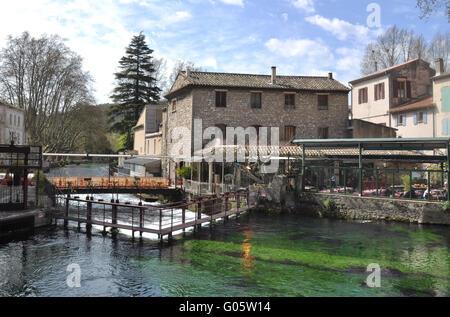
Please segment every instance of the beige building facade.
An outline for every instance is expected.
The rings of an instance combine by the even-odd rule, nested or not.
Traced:
[[[350,82],[352,86],[352,115],[354,119],[359,119],[396,128],[398,137],[433,137],[434,125],[435,120],[432,96],[432,78],[435,74],[435,72],[428,63],[420,59],[415,59],[405,63],[381,70]]]
[[[10,144],[12,140],[16,145],[23,145],[28,144],[27,136],[25,126],[25,115],[23,110],[0,102],[0,144]]]
[[[161,131],[162,115],[165,105],[163,103],[156,105],[147,105],[143,110],[136,125],[133,129],[134,137],[134,149],[139,155],[146,156],[157,156],[161,155],[162,145],[162,133]]]

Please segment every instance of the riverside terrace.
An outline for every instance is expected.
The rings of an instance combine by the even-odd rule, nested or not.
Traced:
[[[297,145],[301,154],[301,191],[306,191],[392,198],[422,199],[433,200],[445,200],[450,201],[450,192],[448,192],[449,166],[449,160],[450,138],[421,138],[409,139],[398,138],[396,139],[339,139],[317,140],[292,140],[293,144]],[[314,156],[308,155],[314,152]]]

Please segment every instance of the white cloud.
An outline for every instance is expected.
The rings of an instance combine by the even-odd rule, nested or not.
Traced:
[[[344,40],[353,39],[365,43],[371,40],[372,36],[377,34],[377,30],[372,30],[365,26],[357,24],[352,24],[346,21],[336,18],[330,19],[323,17],[319,15],[315,15],[305,18],[310,23],[316,25],[327,31],[331,33],[338,39],[344,41]]]
[[[287,22],[289,18],[289,17],[288,13],[284,13],[281,15],[284,21]]]
[[[330,53],[329,48],[318,40],[302,39],[293,39],[281,40],[273,38],[265,43],[266,47],[272,52],[284,57],[288,58],[295,57],[308,57],[329,55]]]
[[[244,4],[243,0],[218,0],[221,1],[223,3],[231,5],[235,5],[243,7],[244,5]]]
[[[315,11],[314,4],[314,0],[292,0],[292,4],[297,8],[301,9],[308,13],[316,12]]]
[[[19,36],[23,31],[29,31],[32,36],[37,37],[43,34],[56,34],[65,39],[66,45],[83,58],[83,68],[91,74],[94,80],[95,96],[99,103],[111,102],[109,98],[114,86],[114,73],[117,69],[119,60],[123,56],[132,36],[145,29],[144,25],[150,21],[149,14],[136,17],[136,12],[144,13],[148,10],[151,14],[151,29],[157,31],[162,30],[172,24],[191,19],[191,13],[172,4],[168,5],[158,0],[122,0],[115,2],[108,0],[89,1],[85,0],[73,0],[69,2],[60,2],[48,0],[34,0],[32,1],[5,1],[2,5],[2,12],[9,12],[0,18],[0,49],[6,46],[7,35]],[[153,36],[148,36],[147,41],[149,46],[153,48]],[[154,57],[162,57],[157,55],[156,50]],[[130,17],[134,18],[130,24]]]

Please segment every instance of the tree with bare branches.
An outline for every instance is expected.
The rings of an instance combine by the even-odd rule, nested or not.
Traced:
[[[43,145],[43,150],[49,152],[68,152],[74,149],[77,139],[83,131],[83,126],[78,119],[82,106],[93,102],[90,75],[82,70],[82,61],[81,57],[69,49],[58,36],[42,36],[38,38],[31,37],[28,32],[24,32],[21,36],[8,38],[7,46],[0,52],[0,98],[10,104],[25,110],[25,124],[30,144]]]
[[[413,59],[419,58],[431,63],[437,58],[443,58],[445,66],[449,65],[450,51],[450,32],[448,31],[444,34],[436,33],[432,40],[428,41],[421,35],[417,35],[411,30],[401,29],[394,25],[388,29],[375,40],[367,45],[363,59],[361,62],[361,74],[366,75],[372,73],[378,70],[394,66]]]
[[[450,10],[450,1],[448,0],[417,0],[417,7],[420,9],[421,13],[420,17],[421,19],[428,18],[435,12],[442,10]],[[447,12],[448,15],[448,11]]]

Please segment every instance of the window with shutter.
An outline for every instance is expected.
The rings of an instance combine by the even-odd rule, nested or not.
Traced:
[[[442,122],[442,133],[445,137],[446,136],[450,135],[449,126],[450,119],[443,119]]]
[[[251,95],[251,108],[255,108],[260,109],[262,105],[262,101],[261,103],[262,97],[262,93],[256,92],[252,92]]]
[[[296,127],[294,126],[285,126],[284,133],[284,140],[287,141],[291,140],[291,139],[295,138],[295,133]]]
[[[227,96],[227,92],[223,91],[216,91],[216,107],[226,107],[227,105],[227,100],[226,102]]]
[[[318,138],[321,139],[328,139],[328,127],[319,127],[318,130]]]
[[[328,110],[328,95],[318,95],[318,109],[321,110]]]
[[[442,110],[444,112],[450,112],[450,86],[446,86],[441,89]]]
[[[290,109],[294,109],[295,107],[295,94],[293,93],[286,93],[285,96],[285,108]]]
[[[407,98],[411,98],[411,83],[410,81],[406,81],[406,88],[407,94]]]

